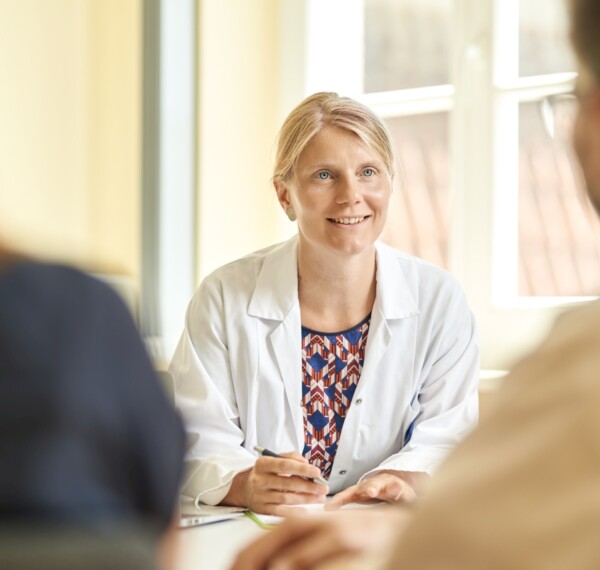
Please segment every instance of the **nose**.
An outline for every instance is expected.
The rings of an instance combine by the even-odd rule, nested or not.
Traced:
[[[355,176],[341,176],[338,183],[336,199],[336,203],[341,204],[354,204],[359,203],[362,199],[359,186],[359,182],[357,181]]]

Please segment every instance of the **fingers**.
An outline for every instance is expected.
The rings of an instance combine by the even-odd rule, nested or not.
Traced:
[[[291,492],[269,491],[264,494],[264,503],[269,504],[269,503],[281,505],[292,505],[303,504],[324,503],[327,498],[323,495],[318,495],[296,492]]]
[[[331,500],[325,505],[325,510],[330,511],[339,509],[346,504],[360,501],[359,494],[359,490],[358,485],[353,485],[342,491],[333,496]]]
[[[416,498],[416,494],[411,485],[401,478],[390,474],[379,474],[372,478],[363,481],[359,484],[365,496],[371,499],[375,499],[389,503],[406,502],[411,502]]]
[[[307,503],[312,504],[319,504],[325,502],[328,487],[314,482],[309,479],[320,476],[320,470],[307,462],[305,458],[296,453],[286,453],[279,457],[260,456],[251,470],[245,483],[246,501],[246,506],[257,512],[282,516],[289,514],[286,510],[287,506]]]
[[[306,478],[313,478],[320,477],[321,473],[318,467],[311,465],[302,458],[302,460],[292,457],[287,456],[279,458],[275,458],[266,456],[260,456],[256,462],[254,468],[257,472],[268,473],[279,475],[294,476]]]
[[[361,482],[335,495],[326,506],[324,510],[336,510],[349,503],[367,503],[373,501],[383,501],[388,503],[407,502],[411,502],[416,499],[416,494],[412,487],[405,481],[399,477],[386,473],[382,473]]]
[[[270,489],[268,483],[262,482],[253,485],[252,496],[247,506],[254,511],[265,514],[272,514],[280,516],[286,516],[290,513],[284,511],[281,507],[303,504],[321,504],[325,502],[326,496],[324,492],[317,493],[313,492],[302,492],[303,486],[307,485],[311,485],[320,492],[319,485],[296,478],[287,478],[293,481],[283,483],[289,485],[288,490],[283,491]],[[294,488],[294,481],[299,486]],[[282,477],[278,479],[286,479]],[[249,484],[253,484],[250,480]]]
[[[254,484],[257,484],[264,488],[274,491],[278,491],[292,493],[296,493],[321,496],[325,497],[328,487],[320,485],[309,480],[293,476],[283,476],[268,473],[266,474],[257,474],[256,479]]]
[[[392,500],[401,491],[403,482],[397,477],[386,475],[372,477],[362,482],[359,485],[363,494],[370,499],[377,499],[388,502],[388,498]],[[388,478],[394,479],[391,482]]]

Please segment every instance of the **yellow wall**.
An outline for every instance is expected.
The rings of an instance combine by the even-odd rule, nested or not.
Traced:
[[[140,269],[141,241],[141,140],[142,25],[141,0],[88,0],[91,8],[89,15],[91,76],[90,81],[88,184],[90,199],[89,217],[90,253],[92,258],[120,273],[138,277]]]
[[[0,0],[0,170],[0,235],[18,246],[43,257],[66,260],[89,267],[94,266],[134,276],[138,275],[139,241],[140,55],[140,0]]]
[[[0,235],[38,255],[139,277],[140,242],[141,80],[141,0],[0,0],[0,215]],[[198,0],[198,278],[229,260],[276,241],[280,235],[281,214],[270,181],[275,138],[280,114],[279,85],[278,0]]]
[[[279,112],[278,47],[278,0],[204,0],[200,3],[199,18],[199,231],[198,269],[200,277],[223,263],[278,240],[278,224],[279,208],[270,180]]]

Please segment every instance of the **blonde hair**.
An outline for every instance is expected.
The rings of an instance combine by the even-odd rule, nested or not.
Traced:
[[[393,174],[393,154],[390,135],[382,121],[366,106],[350,98],[342,97],[333,92],[319,92],[304,99],[288,116],[279,131],[273,179],[287,181],[293,176],[300,155],[310,140],[326,126],[334,126],[348,131],[356,135],[368,146],[377,152],[384,162],[390,174]]]

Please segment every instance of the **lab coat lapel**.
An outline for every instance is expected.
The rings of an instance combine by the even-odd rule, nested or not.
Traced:
[[[304,445],[303,430],[303,421],[301,405],[302,401],[302,392],[301,388],[302,380],[301,324],[299,307],[297,303],[294,308],[272,333],[269,339],[282,377],[287,401],[295,428],[297,442],[297,451],[301,452]]]
[[[359,393],[362,387],[368,384],[368,378],[374,377],[377,366],[388,347],[391,341],[391,331],[385,318],[378,307],[374,306],[371,317],[363,367],[360,380],[357,391]]]
[[[357,393],[361,392],[363,387],[368,385],[372,378],[376,378],[376,369],[392,340],[392,334],[389,324],[390,319],[403,319],[413,317],[419,314],[417,304],[411,292],[412,290],[400,265],[401,261],[386,245],[377,243],[376,248],[377,253],[376,296],[375,303],[372,311],[363,367]]]
[[[285,242],[266,257],[257,279],[256,287],[248,309],[249,315],[259,318],[279,321],[269,336],[268,341],[281,376],[289,409],[295,428],[297,442],[297,450],[301,451],[304,445],[301,403],[302,363],[301,338],[301,319],[298,295],[297,258],[297,236]],[[282,413],[282,410],[274,410],[273,413]]]

